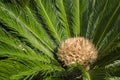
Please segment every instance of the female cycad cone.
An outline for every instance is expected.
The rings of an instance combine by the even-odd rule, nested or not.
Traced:
[[[59,46],[57,54],[59,60],[63,62],[65,64],[63,65],[68,67],[72,65],[73,64],[77,63],[81,65],[87,70],[91,69],[90,68],[90,64],[91,64],[96,60],[97,56],[97,51],[93,44],[88,40],[82,37],[78,37],[74,38],[71,38],[66,40]]]

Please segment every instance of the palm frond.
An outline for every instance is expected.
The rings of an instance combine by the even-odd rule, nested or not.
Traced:
[[[105,47],[106,50],[105,52],[99,55],[99,58],[97,62],[95,63],[99,66],[102,67],[118,59],[120,59],[120,57],[119,53],[120,47],[119,34],[117,36],[119,37],[114,38],[113,41],[109,42],[109,44],[109,45],[106,44],[108,44],[106,41],[105,43],[103,42],[104,46],[102,46],[102,47],[103,50]],[[108,41],[111,39],[112,35],[109,37],[107,37],[109,38],[105,40]],[[113,34],[114,37],[114,32],[112,32]],[[106,49],[105,46],[107,45]],[[117,32],[116,30],[115,32]],[[101,52],[102,51],[103,51],[102,49]],[[117,30],[118,30],[118,29],[117,28]],[[108,49],[108,47],[109,47],[109,48]],[[103,62],[103,60],[104,60],[104,61]]]
[[[59,11],[58,14],[61,24],[65,29],[64,30],[65,35],[68,39],[71,35],[70,34],[70,29],[68,23],[68,21],[65,8],[64,5],[64,1],[62,0],[55,0],[55,6],[58,10]]]
[[[119,77],[120,75],[119,70],[120,72],[120,67],[119,69],[120,65],[120,60],[118,60],[114,61],[115,62],[108,64],[110,65],[106,65],[106,69],[108,73],[110,76],[114,76]]]
[[[110,77],[112,78],[108,78],[105,80],[120,80],[120,77]]]
[[[0,80],[57,80],[76,80],[80,79],[85,80],[119,80],[120,78],[120,53],[120,13],[120,0],[1,0],[0,3]],[[67,67],[63,66],[56,56],[57,52],[56,48],[66,39],[72,37],[79,37],[79,35],[86,38],[93,42],[98,51],[98,57],[95,63],[91,66],[91,70],[87,71],[80,65],[70,66],[72,67]]]
[[[105,79],[106,77],[106,72],[105,68],[97,68],[99,69],[94,69],[89,71],[89,74],[91,78],[91,80],[107,80]]]
[[[56,66],[49,64],[42,63],[36,60],[36,62],[33,61],[28,59],[24,59],[16,58],[17,59],[13,58],[9,58],[11,59],[3,60],[1,61],[0,66],[1,69],[0,76],[1,74],[0,79],[4,78],[8,80],[11,79],[25,79],[23,78],[29,79],[29,77],[33,77],[39,73],[39,72],[43,72],[46,74],[38,74],[44,76],[53,73],[51,72],[60,71],[62,70]]]
[[[61,41],[59,35],[56,30],[53,24],[53,23],[50,18],[41,0],[35,0],[36,3],[38,7],[37,6],[39,13],[41,13],[42,16],[45,21],[44,21],[46,24],[48,29],[52,35],[57,41],[59,44]],[[50,10],[49,12],[51,12]],[[48,8],[48,10],[49,10],[49,9]]]
[[[45,72],[47,73],[42,75],[45,75],[50,74],[55,71],[56,72],[60,70],[61,71],[62,69],[62,68],[60,69],[60,67],[56,65],[54,65],[52,63],[56,64],[57,63],[53,63],[55,62],[57,61],[52,60],[54,62],[51,63],[51,59],[52,58],[47,57],[47,54],[46,57],[40,53],[38,52],[36,55],[36,51],[35,51],[28,46],[24,44],[22,44],[19,40],[17,43],[17,38],[15,42],[14,39],[15,38],[8,37],[1,29],[0,33],[3,33],[1,37],[0,48],[0,57],[3,58],[0,62],[0,79],[6,80],[11,79],[24,79],[22,78],[28,79],[35,76],[36,75],[40,73],[38,72]],[[10,43],[10,41],[15,44],[7,43],[6,44],[6,40],[9,40]],[[2,41],[3,40],[5,41]]]
[[[98,18],[100,21],[95,20],[99,23],[95,24],[96,27],[97,25],[97,27],[95,32],[96,36],[94,34],[93,40],[94,40],[96,45],[98,46],[101,41],[105,36],[108,31],[110,31],[111,28],[114,23],[112,22],[116,21],[117,16],[119,16],[119,0],[114,1],[110,0],[106,0],[105,2],[104,0],[100,2],[103,3],[101,7],[100,8],[103,8],[101,9],[103,10],[99,9],[99,7],[100,6],[96,6],[96,9],[96,10],[100,10],[96,12],[99,14]],[[99,4],[99,0],[96,2],[96,5],[97,5],[98,2]],[[113,2],[114,4],[115,5],[112,4]],[[96,34],[97,33],[99,34]],[[94,39],[95,38],[97,39]]]
[[[94,37],[93,36],[93,41],[98,49],[99,52],[98,59],[95,64],[96,65],[100,66],[104,66],[109,63],[119,58],[119,47],[118,47],[117,51],[115,47],[117,47],[117,45],[115,45],[115,40],[119,37],[120,33],[119,34],[120,30],[119,26],[120,16],[119,14],[120,8],[119,0],[118,1],[118,3],[113,1],[114,4],[115,2],[114,6],[112,3],[111,5],[112,1],[110,0],[106,1],[108,0],[102,2],[105,4],[100,4],[100,5],[95,7],[97,11],[98,10],[99,10],[102,12],[96,11],[98,15],[99,14],[96,19],[99,19],[95,21],[97,21],[97,25],[95,22],[94,26],[96,26],[96,28],[93,35]],[[100,8],[103,10],[98,9]],[[110,10],[107,9],[110,8]],[[94,35],[95,33],[96,35],[96,36]],[[97,1],[96,4],[97,6]],[[118,43],[119,45],[119,42]]]
[[[29,43],[33,44],[31,45],[33,46],[40,50],[41,51],[42,51],[46,54],[47,52],[47,54],[52,56],[52,53],[46,48],[45,47],[42,43],[41,42],[42,42],[46,44],[44,41],[48,41],[44,39],[45,38],[46,34],[43,29],[39,27],[35,28],[35,26],[33,27],[31,26],[36,25],[36,26],[39,24],[30,24],[29,22],[29,25],[27,24],[29,21],[28,22],[29,18],[27,18],[27,23],[25,23],[23,18],[21,18],[23,19],[19,18],[19,14],[17,14],[18,11],[15,12],[16,8],[19,8],[14,6],[13,7],[10,5],[8,3],[6,7],[2,2],[0,8],[1,15],[0,17],[2,18],[2,22],[7,26],[18,33],[16,34],[19,35],[27,39],[28,39]],[[39,34],[38,36],[38,30],[40,30],[39,33],[41,32],[43,34]],[[13,13],[11,9],[15,9]],[[38,38],[42,40],[40,43],[40,41],[38,39]],[[11,8],[9,10],[9,6],[13,8]],[[34,23],[34,19],[30,19],[33,20]],[[31,16],[29,13],[30,17],[31,17]],[[48,45],[47,43],[46,47]],[[52,43],[49,44],[51,45]],[[20,17],[22,17],[21,15]],[[37,39],[36,37],[37,35]],[[44,36],[44,38],[42,37]],[[49,38],[47,39],[49,40]],[[50,41],[51,42],[53,41]]]

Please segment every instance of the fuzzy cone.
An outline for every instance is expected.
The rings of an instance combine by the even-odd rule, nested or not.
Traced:
[[[78,37],[74,38],[71,38],[66,40],[59,46],[57,54],[59,60],[63,62],[65,64],[63,65],[68,67],[72,65],[73,64],[77,63],[81,65],[87,70],[91,69],[90,68],[90,65],[95,61],[97,57],[97,53],[98,53],[96,49],[92,43],[88,40],[82,37]]]

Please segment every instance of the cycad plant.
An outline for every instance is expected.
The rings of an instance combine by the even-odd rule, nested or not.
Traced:
[[[0,80],[120,80],[120,0],[0,0]]]

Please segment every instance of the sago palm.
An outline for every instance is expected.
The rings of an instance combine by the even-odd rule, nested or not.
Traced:
[[[0,0],[0,80],[120,80],[120,0]]]

